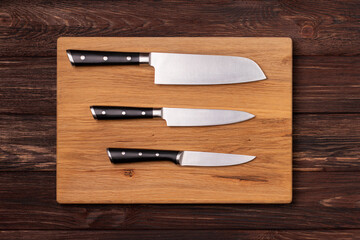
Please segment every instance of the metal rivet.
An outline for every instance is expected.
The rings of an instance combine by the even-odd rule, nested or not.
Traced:
[[[102,115],[105,115],[107,113],[104,111],[102,111]]]
[[[85,56],[83,55],[81,55],[80,58],[81,60],[85,60]]]
[[[144,111],[140,114],[145,115],[146,113]]]
[[[124,151],[120,154],[125,155],[125,152]]]
[[[122,115],[126,115],[126,112],[124,111],[123,110]]]
[[[142,156],[142,152],[139,152],[138,155],[141,156]]]
[[[129,62],[131,60],[131,56],[127,56],[126,58]]]
[[[107,61],[108,59],[107,55],[106,57],[105,55],[103,58],[104,61]]]
[[[154,154],[158,157],[159,155],[159,153]]]

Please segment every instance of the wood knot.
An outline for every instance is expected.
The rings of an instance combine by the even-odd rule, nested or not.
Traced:
[[[284,58],[281,60],[281,62],[283,65],[287,65],[288,63],[292,61],[292,57],[290,56],[288,56]]]
[[[128,177],[132,177],[134,174],[134,170],[132,169],[124,169],[124,175]]]
[[[314,27],[310,24],[304,24],[301,29],[301,35],[306,38],[312,38],[314,35]]]
[[[9,27],[11,27],[12,22],[12,18],[11,17],[8,13],[0,12],[0,26]]]

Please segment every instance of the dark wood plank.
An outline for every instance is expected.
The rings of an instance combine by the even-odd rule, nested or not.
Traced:
[[[54,171],[56,167],[56,116],[17,115],[0,115],[0,167],[0,171],[16,171],[20,170],[41,171],[46,170]]]
[[[356,67],[356,63],[360,61],[360,57],[300,57],[295,59],[294,70],[294,112],[301,113],[314,113],[318,112],[331,113],[352,112],[356,113],[360,112],[360,67]],[[37,58],[0,58],[0,64],[1,68],[0,75],[0,94],[1,98],[0,105],[0,113],[15,114],[56,115],[56,59],[49,57],[44,58],[39,57]]]
[[[293,62],[293,82],[295,87],[302,86],[329,86],[350,87],[355,86],[359,87],[360,83],[360,57],[352,57],[322,56],[295,56]]]
[[[360,171],[360,114],[334,114],[330,115],[314,114],[295,114],[293,121],[293,169],[299,171]]]
[[[39,240],[46,239],[61,240],[65,239],[69,240],[92,239],[114,240],[123,239],[131,240],[134,239],[151,240],[155,239],[160,240],[172,240],[195,239],[217,240],[221,239],[234,240],[245,239],[249,240],[254,239],[264,239],[269,240],[273,239],[280,240],[305,240],[309,239],[342,240],[351,240],[360,235],[360,230],[324,230],[320,231],[308,230],[229,230],[113,230],[103,231],[99,230],[93,231],[73,231],[57,230],[45,231],[24,230],[20,231],[0,231],[0,239],[3,240],[17,239],[26,240]]]
[[[312,112],[316,113],[320,112],[325,113],[354,113],[360,111],[360,66],[360,57],[330,57],[318,56],[308,57],[300,56],[294,58],[294,70],[293,74],[294,78],[294,91],[293,89],[294,112],[301,113]]]
[[[78,1],[65,0],[61,1],[19,1],[3,0],[0,4],[0,28],[2,35],[0,39],[0,56],[55,56],[56,39],[61,36],[202,36],[289,37],[294,38],[294,55],[358,55],[360,51],[358,47],[360,45],[359,16],[360,7],[357,0],[339,1],[326,0],[322,1],[307,0],[298,2],[290,1],[222,1],[218,2],[190,1],[179,0],[175,1],[92,1],[88,0]]]
[[[334,114],[330,115],[318,114],[296,114],[294,117],[294,146],[293,150],[294,162],[294,169],[300,171],[360,171],[360,125],[360,114]],[[56,164],[56,116],[18,115],[0,115],[0,140],[2,144],[0,146],[0,171],[21,171],[25,170],[34,171],[54,171]]]
[[[0,64],[1,68],[0,75],[0,94],[1,98],[0,105],[0,113],[21,114],[46,115],[56,115],[56,58],[39,58],[0,58]]]
[[[347,229],[358,228],[360,223],[360,190],[358,182],[360,175],[360,171],[349,174],[342,172],[294,172],[294,200],[292,204],[276,205],[236,205],[232,204],[224,205],[60,205],[55,202],[55,172],[1,172],[0,177],[0,191],[3,195],[0,199],[0,226],[1,230],[30,229],[117,229],[122,230],[145,229],[233,229],[256,229],[263,230],[292,229],[296,230],[307,229],[332,229],[336,228]]]
[[[358,113],[360,110],[360,85],[356,85],[352,86],[345,86],[347,87],[339,86],[304,86],[294,87],[293,94],[293,112],[296,113]]]

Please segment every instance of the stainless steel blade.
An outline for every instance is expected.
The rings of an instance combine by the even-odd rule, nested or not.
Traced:
[[[248,120],[256,116],[246,112],[230,110],[205,109],[196,109],[174,108],[162,108],[162,118],[166,120],[168,126],[208,126],[229,124],[243,121]]]
[[[253,156],[242,155],[232,154],[214,153],[206,152],[205,152],[183,151],[179,159],[179,164],[182,166],[228,166],[242,164],[251,161],[257,157]]]
[[[259,66],[253,61],[247,58],[231,56],[209,55],[180,54],[168,53],[150,53],[150,62],[149,64],[155,68],[155,84],[168,84],[201,85],[224,84],[228,84],[248,82],[256,81],[266,79],[265,75]]]

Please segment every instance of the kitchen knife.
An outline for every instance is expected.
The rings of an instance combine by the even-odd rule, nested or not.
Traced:
[[[172,108],[140,108],[130,107],[108,106],[91,106],[90,109],[94,118],[99,120],[122,119],[147,118],[153,118],[157,117],[165,119],[168,126],[207,126],[228,124],[245,121],[255,117],[254,115],[246,112],[230,110],[201,109]]]
[[[111,162],[115,164],[120,163],[131,163],[135,162],[156,161],[171,161],[182,166],[202,166],[206,167],[227,166],[243,164],[253,160],[255,156],[240,155],[234,154],[213,153],[209,152],[180,151],[153,150],[143,149],[134,149],[112,148],[107,149],[108,156]]]
[[[149,64],[155,68],[155,84],[201,85],[228,84],[250,82],[266,79],[265,75],[257,63],[250,59],[242,57],[231,56],[211,55],[180,54],[172,53],[160,53],[156,52],[148,53],[122,52],[90,51],[80,50],[67,50],[68,57],[72,65],[78,66],[101,65],[128,65]]]

